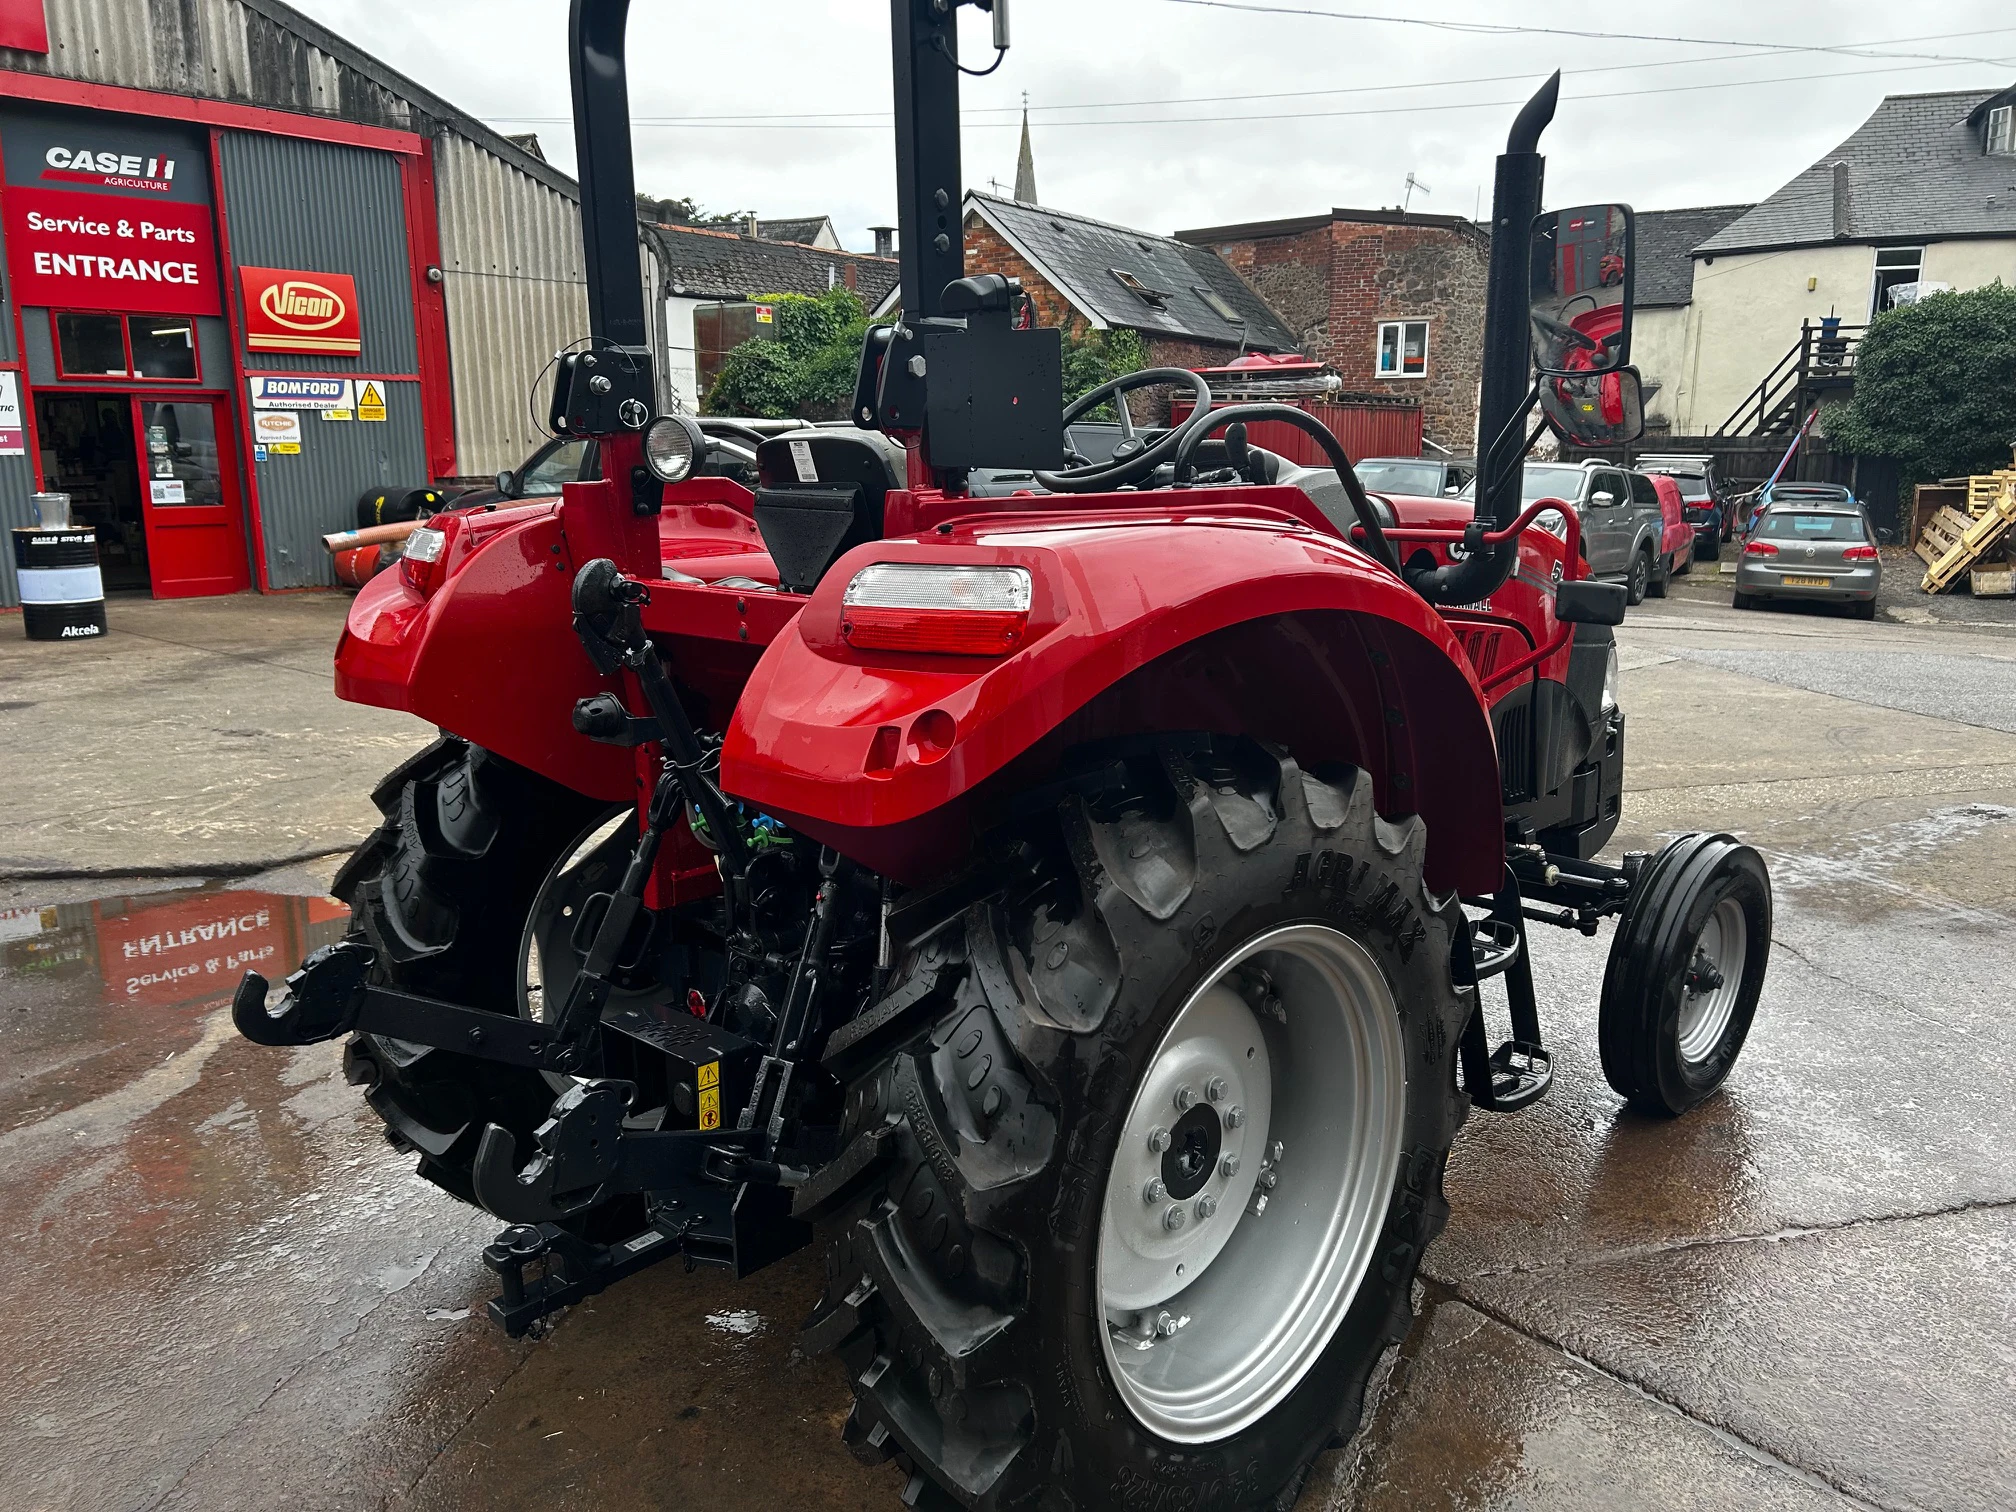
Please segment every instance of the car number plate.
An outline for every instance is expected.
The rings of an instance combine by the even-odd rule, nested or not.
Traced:
[[[1823,588],[1830,585],[1830,579],[1823,577],[1801,576],[1786,576],[1781,577],[1782,586],[1811,587]]]

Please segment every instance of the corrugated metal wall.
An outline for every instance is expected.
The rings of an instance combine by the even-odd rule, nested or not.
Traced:
[[[347,272],[355,279],[363,321],[363,350],[358,358],[248,351],[245,361],[250,370],[353,372],[411,374],[418,370],[406,223],[399,165],[389,153],[263,134],[228,132],[220,137],[221,193],[229,229],[232,262],[240,265]]]
[[[261,503],[269,582],[274,589],[335,585],[331,560],[320,544],[321,534],[356,526],[355,502],[366,489],[395,484],[412,484],[426,477],[426,465],[418,383],[386,383],[388,414],[386,422],[326,421],[313,414],[302,414],[303,448],[298,456],[277,456],[253,466]]]
[[[234,264],[348,272],[356,281],[362,326],[362,352],[358,358],[247,352],[247,367],[263,371],[306,371],[357,374],[415,374],[417,353],[402,189],[398,163],[384,152],[261,134],[230,132],[220,138],[221,183]],[[303,452],[255,465],[269,584],[277,589],[335,583],[319,536],[355,524],[355,500],[366,490],[392,484],[418,485],[429,481],[418,382],[387,383],[387,420],[334,422],[303,414]]]
[[[435,177],[455,407],[457,468],[464,476],[481,476],[518,463],[544,438],[532,416],[546,406],[540,374],[556,351],[588,329],[578,203],[457,134],[435,138]]]
[[[29,500],[35,486],[30,457],[23,456],[0,456],[0,608],[14,608],[20,603],[11,539],[5,536],[6,531],[35,524]]]

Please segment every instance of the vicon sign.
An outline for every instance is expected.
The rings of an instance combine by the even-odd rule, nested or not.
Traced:
[[[250,350],[356,356],[361,353],[361,318],[353,279],[347,274],[272,269],[246,266],[240,268],[247,344]]]

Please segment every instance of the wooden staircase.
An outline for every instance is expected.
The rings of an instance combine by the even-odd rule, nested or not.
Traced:
[[[1802,321],[1800,337],[1757,386],[1712,434],[1719,437],[1789,437],[1799,429],[1808,413],[1826,393],[1851,387],[1859,341],[1867,326],[1828,325]]]

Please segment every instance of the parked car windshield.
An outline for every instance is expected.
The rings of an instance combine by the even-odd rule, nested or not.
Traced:
[[[1676,482],[1680,489],[1683,502],[1697,502],[1710,500],[1712,496],[1704,475],[1695,474],[1665,473]]]
[[[1760,534],[1767,538],[1778,539],[1844,541],[1865,541],[1866,537],[1861,517],[1855,514],[1824,512],[1807,510],[1791,511],[1768,510],[1761,523]]]
[[[1362,486],[1369,491],[1415,495],[1436,496],[1442,492],[1444,471],[1442,464],[1429,462],[1387,461],[1374,459],[1358,463],[1354,470]]]
[[[1526,463],[1522,468],[1521,503],[1531,503],[1542,498],[1556,497],[1571,501],[1576,500],[1581,490],[1585,473],[1583,468],[1571,465]],[[1477,489],[1475,477],[1463,487],[1461,497],[1474,500]]]

